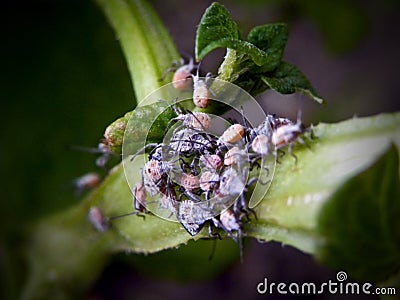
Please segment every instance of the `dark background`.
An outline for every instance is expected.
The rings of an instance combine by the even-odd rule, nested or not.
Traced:
[[[1,250],[10,249],[19,243],[18,234],[23,225],[40,217],[64,209],[80,201],[72,187],[73,179],[89,171],[97,171],[92,154],[69,150],[70,145],[96,147],[107,124],[134,107],[135,102],[129,75],[118,42],[99,9],[90,1],[43,1],[2,1],[0,10],[1,34],[1,85],[0,170],[2,186],[0,208],[0,226]],[[399,41],[398,1],[258,1],[222,1],[242,30],[243,36],[254,26],[277,21],[284,21],[290,23],[290,35],[284,58],[298,66],[308,77],[316,89],[328,102],[328,106],[320,106],[302,95],[280,96],[271,90],[258,97],[267,111],[295,118],[298,108],[302,110],[306,123],[330,122],[339,121],[356,115],[363,116],[398,110],[400,106],[398,99]],[[274,282],[324,282],[335,279],[336,273],[316,263],[313,258],[294,249],[275,243],[262,244],[252,240],[247,242],[244,263],[236,262],[222,274],[212,274],[210,280],[180,283],[177,279],[145,275],[135,267],[135,260],[123,255],[118,255],[86,296],[90,299],[130,299],[134,296],[150,299],[205,298],[259,298],[254,287],[265,277]],[[181,53],[193,56],[195,31],[202,14],[212,1],[157,1],[151,2],[171,33]],[[224,51],[217,51],[215,55],[206,58],[201,66],[204,72],[215,72]],[[209,252],[199,264],[208,263]],[[313,299],[329,299],[326,294]],[[3,255],[1,264],[7,263]],[[2,274],[2,281],[8,274]]]

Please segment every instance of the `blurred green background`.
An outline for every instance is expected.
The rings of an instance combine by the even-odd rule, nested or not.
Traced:
[[[12,266],[23,268],[14,249],[22,246],[19,239],[21,230],[27,224],[43,216],[69,207],[80,201],[73,188],[72,180],[89,171],[105,172],[95,167],[93,154],[70,150],[72,145],[96,147],[107,125],[134,107],[135,101],[129,76],[119,44],[101,12],[92,1],[42,0],[38,1],[3,1],[0,13],[2,42],[0,47],[1,61],[1,141],[0,168],[2,184],[0,207],[0,266],[7,270]],[[258,97],[267,110],[295,118],[299,107],[303,110],[307,122],[337,121],[357,115],[361,116],[399,110],[397,74],[399,67],[398,17],[396,13],[400,7],[399,1],[294,1],[259,1],[219,1],[226,6],[245,34],[256,25],[277,21],[288,21],[292,29],[284,58],[297,65],[308,77],[319,93],[327,99],[329,105],[322,107],[300,95],[280,96],[270,91]],[[267,276],[275,281],[311,281],[318,282],[334,278],[334,272],[315,263],[312,258],[296,250],[273,243],[265,244],[249,241],[244,265],[236,264],[212,282],[197,282],[183,286],[176,282],[154,279],[138,271],[153,258],[156,262],[163,256],[150,256],[139,262],[122,255],[117,256],[88,294],[88,299],[107,299],[114,295],[121,297],[132,294],[145,296],[151,288],[148,299],[161,298],[165,299],[180,298],[194,294],[203,298],[207,296],[256,297],[255,285]],[[150,1],[161,17],[177,44],[179,51],[186,55],[193,55],[195,31],[201,16],[212,1]],[[215,55],[205,59],[201,69],[215,72],[223,53],[217,50]],[[13,276],[1,271],[2,286],[16,283]],[[208,251],[204,256],[204,261],[208,260]]]

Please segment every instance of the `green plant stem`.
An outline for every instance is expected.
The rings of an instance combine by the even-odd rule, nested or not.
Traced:
[[[315,127],[315,132],[318,138],[310,143],[311,150],[306,147],[295,147],[298,163],[294,164],[294,158],[287,154],[278,166],[271,188],[261,203],[255,208],[258,218],[247,225],[245,234],[265,241],[276,240],[293,246],[310,253],[315,254],[323,238],[318,230],[319,211],[335,191],[347,180],[372,164],[392,142],[400,146],[400,113],[350,120],[336,124],[321,124]],[[131,194],[126,182],[122,166],[118,165],[98,189],[89,194],[82,204],[44,220],[34,227],[31,242],[27,245],[31,266],[30,279],[25,291],[25,295],[45,295],[59,288],[74,285],[84,287],[94,278],[106,261],[107,253],[123,251],[146,253],[155,252],[185,244],[192,238],[180,224],[171,222],[149,215],[144,219],[138,216],[133,216],[115,221],[106,233],[97,233],[85,219],[91,205],[99,207],[107,217],[125,213],[132,210]],[[207,236],[207,232],[203,231],[195,239]],[[136,176],[140,178],[139,163],[135,167],[138,171]]]
[[[90,206],[95,205],[101,197],[105,197],[120,204],[123,200],[130,199],[131,195],[125,179],[121,164],[104,182],[102,186],[94,193],[98,196],[94,199],[90,197],[81,204],[68,210],[42,220],[31,227],[29,238],[25,251],[30,269],[27,277],[27,281],[22,293],[22,299],[73,299],[72,290],[78,295],[85,291],[90,283],[96,278],[106,263],[109,252],[125,249],[130,246],[116,231],[111,230],[103,234],[95,231],[88,222],[86,217]],[[157,15],[146,1],[138,0],[95,0],[104,13],[114,29],[119,40],[129,68],[136,98],[139,102],[149,94],[166,83],[159,80],[173,61],[179,59],[179,55],[171,38]]]
[[[131,77],[137,101],[139,102],[144,99],[147,95],[163,85],[167,81],[160,80],[163,76],[165,72],[172,63],[180,58],[172,39],[157,15],[146,1],[140,0],[95,0],[106,16],[114,29],[119,40],[127,62]]]

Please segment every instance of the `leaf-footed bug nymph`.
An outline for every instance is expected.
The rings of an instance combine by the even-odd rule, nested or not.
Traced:
[[[96,230],[100,232],[103,232],[109,229],[109,226],[108,221],[103,215],[102,211],[98,207],[94,206],[92,207],[91,207],[87,216],[87,217],[89,221]]]
[[[232,211],[224,209],[221,214],[217,216],[213,216],[210,212],[210,208],[203,204],[196,203],[190,200],[187,200],[180,203],[178,211],[178,220],[188,232],[190,234],[193,236],[197,235],[200,232],[207,221],[211,221],[213,225],[217,228],[223,229],[229,235],[235,231],[239,231],[241,226],[239,225],[240,221],[236,219],[236,218]],[[215,237],[216,235],[212,230],[212,226],[209,226],[209,233],[210,237]]]
[[[269,154],[273,153],[270,148],[271,148],[270,142],[270,138],[267,136],[263,134],[259,134],[261,135],[257,135],[253,140],[251,144],[251,147],[254,152],[264,156]]]
[[[209,78],[211,78],[211,74],[209,72],[204,79],[200,78],[198,73],[198,71],[196,75],[192,75],[193,79],[193,102],[197,107],[202,108],[207,108],[211,100],[210,97],[212,93],[212,92],[208,86],[209,82]]]
[[[186,114],[180,114],[175,118],[171,120],[177,120],[181,121],[184,126],[197,130],[201,131],[204,130],[204,131],[209,129],[211,125],[212,120],[210,116],[208,114],[200,112],[190,112]]]
[[[220,177],[218,173],[215,173],[211,171],[204,171],[201,175],[199,182],[199,185],[202,190],[207,193],[208,192],[215,190],[218,186],[220,181]]]
[[[224,196],[239,196],[243,191],[245,187],[245,183],[243,181],[244,174],[239,175],[237,171],[231,167],[230,167],[224,171],[221,176],[218,193]]]
[[[134,208],[138,213],[146,213],[146,202],[147,194],[146,189],[143,182],[138,182],[135,186],[135,187],[133,194]]]
[[[236,147],[233,147],[226,152],[224,156],[224,165],[229,166],[237,165],[241,163],[247,156],[247,155],[246,151],[235,146]]]
[[[105,168],[111,157],[120,157],[120,155],[116,153],[112,152],[106,140],[103,139],[98,145],[97,148],[86,147],[82,146],[71,146],[70,148],[74,150],[90,153],[96,154],[100,154],[100,156],[96,158],[95,165],[100,168]]]
[[[186,65],[183,58],[181,58],[179,62],[174,62],[172,67],[167,69],[160,81],[164,79],[167,74],[171,72],[174,72],[172,80],[172,84],[174,88],[180,91],[182,91],[186,89],[191,85],[192,81],[192,73],[196,68],[197,70],[198,65],[195,65],[192,57]]]
[[[145,165],[143,169],[142,174],[143,183],[147,192],[152,196],[154,196],[160,193],[165,195],[169,197],[176,197],[174,187],[171,181],[169,173],[172,168],[170,163],[164,161],[150,160]]]
[[[174,135],[177,131],[186,132],[181,129],[191,129],[197,131],[202,131],[206,132],[212,125],[212,117],[206,113],[198,112],[192,112],[188,110],[182,110],[178,108],[175,103],[173,107],[177,117],[171,119],[166,128],[166,134],[173,123],[177,121],[181,123],[177,127],[176,125],[173,131]]]
[[[271,138],[272,145],[273,143],[278,151],[279,150],[287,146],[289,154],[294,157],[296,164],[297,162],[297,156],[293,154],[293,149],[296,142],[308,146],[301,136],[303,134],[307,132],[311,132],[311,139],[313,136],[312,127],[306,128],[303,123],[301,119],[301,113],[299,110],[296,123],[288,119],[284,118],[277,118],[275,126]]]
[[[221,168],[223,164],[223,160],[222,159],[219,155],[215,154],[210,154],[212,155],[201,155],[199,159],[200,167],[205,169],[208,170],[214,171],[219,169]]]
[[[234,124],[229,127],[229,128],[225,130],[219,139],[220,142],[225,143],[233,144],[237,142],[242,139],[245,135],[245,128],[243,125],[239,124]]]
[[[307,145],[300,135],[310,131],[313,138],[312,129],[305,127],[301,119],[301,112],[299,112],[296,123],[287,118],[280,117],[268,114],[266,120],[257,127],[251,131],[253,138],[251,147],[254,152],[263,155],[267,155],[271,154],[276,156],[278,155],[278,151],[287,146],[288,148],[289,154],[293,156],[297,163],[297,158],[293,153],[293,148],[295,143],[298,142],[301,144]]]
[[[242,230],[242,222],[235,214],[235,213],[228,209],[223,210],[220,215],[214,216],[210,212],[210,208],[200,203],[196,203],[190,200],[188,200],[180,203],[178,211],[178,220],[191,236],[195,236],[200,233],[206,223],[208,223],[208,234],[210,238],[222,238],[218,232],[213,231],[213,227],[217,229],[222,229],[228,236],[236,241],[239,245],[241,262],[243,257],[242,238],[243,237]]]
[[[301,113],[299,112],[296,124],[290,121],[279,124],[274,131],[272,135],[272,142],[278,149],[284,147],[288,145],[291,147],[296,140],[304,144],[304,142],[301,138],[300,135],[304,133],[307,130],[301,120]]]
[[[73,180],[73,185],[75,188],[78,195],[79,195],[85,191],[89,190],[96,187],[100,184],[101,180],[101,178],[100,174],[94,172],[90,172],[83,175]]]
[[[177,217],[178,220],[187,231],[190,235],[195,236],[200,232],[204,225],[206,221],[210,220],[214,217],[210,210],[206,206],[201,204],[202,203],[197,203],[191,200],[186,200],[179,203]]]
[[[177,191],[179,191],[189,199],[196,202],[201,202],[201,199],[196,196],[196,194],[201,194],[201,190],[199,190],[200,185],[199,181],[199,177],[192,174],[186,174],[184,173],[179,176],[179,182],[180,186]]]

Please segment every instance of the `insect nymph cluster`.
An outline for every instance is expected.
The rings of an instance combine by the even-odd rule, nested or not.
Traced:
[[[172,100],[170,107],[175,113],[175,117],[170,120],[163,134],[163,141],[154,143],[147,143],[135,153],[130,153],[124,167],[130,169],[133,161],[144,156],[139,180],[133,181],[127,174],[127,179],[130,184],[134,200],[134,207],[137,214],[152,213],[163,218],[179,222],[191,236],[196,236],[206,226],[209,237],[221,237],[221,231],[239,244],[241,249],[242,239],[245,235],[245,224],[252,218],[257,218],[253,203],[249,203],[249,194],[258,185],[267,191],[273,175],[273,168],[266,162],[271,161],[275,163],[286,148],[294,158],[293,147],[295,143],[305,143],[302,137],[305,132],[310,130],[303,125],[300,116],[294,121],[271,114],[264,114],[263,120],[258,126],[254,126],[248,121],[242,108],[236,109],[237,105],[231,106],[242,116],[239,122],[197,110],[205,108],[216,98],[220,101],[222,96],[212,90],[213,79],[209,76],[205,78],[189,74],[194,67],[191,61],[188,66],[178,68],[177,72],[188,72],[185,76],[176,73],[173,78],[179,78],[180,84],[174,81],[172,84],[175,90],[193,89],[192,100],[197,111],[190,110],[177,99]],[[240,92],[235,90],[232,97],[240,97]],[[221,95],[226,95],[225,89]],[[265,176],[258,176],[263,172]]]

